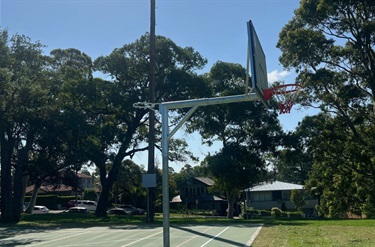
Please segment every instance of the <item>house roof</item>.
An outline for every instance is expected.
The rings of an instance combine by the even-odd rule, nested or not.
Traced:
[[[44,193],[57,192],[73,191],[73,188],[71,186],[61,185],[57,186],[49,185],[42,185],[39,189],[39,191]],[[34,189],[34,185],[30,186],[29,185],[26,189],[26,194],[27,194],[31,193]]]
[[[226,199],[222,197],[216,195],[206,194],[207,195],[200,196],[198,199],[198,200],[203,201],[226,201]]]
[[[88,175],[84,173],[77,173],[77,177],[82,178],[94,178],[90,175]]]
[[[292,190],[296,190],[294,189],[300,190],[305,188],[301,185],[289,183],[287,183],[279,181],[274,181],[272,182],[265,183],[267,182],[265,182],[253,187],[244,190],[247,191],[253,192],[264,191],[275,191]]]
[[[181,203],[182,201],[180,195],[173,197],[171,201],[173,203]]]
[[[201,196],[197,198],[198,200],[202,202],[217,201],[225,201],[225,198],[219,197],[221,196],[209,195],[203,195],[205,196]],[[171,201],[171,203],[181,203],[182,201],[181,196],[179,195],[174,197],[173,197]]]
[[[200,181],[205,184],[209,186],[212,186],[214,183],[215,182],[211,179],[207,177],[195,177],[196,180]]]

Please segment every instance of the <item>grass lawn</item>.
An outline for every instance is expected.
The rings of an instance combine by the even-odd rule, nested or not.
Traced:
[[[369,247],[375,246],[375,220],[369,220],[365,219],[361,220],[351,220],[347,219],[335,220],[312,220],[274,220],[264,221],[264,225],[258,236],[251,247],[266,247],[274,246],[281,247],[283,246],[290,247],[331,246]]]
[[[255,219],[247,220],[237,219],[193,217],[183,217],[171,214],[170,221],[170,225],[195,224],[193,225],[206,224],[223,224],[227,225],[234,224],[247,224],[252,223],[259,224],[263,224],[263,227],[253,244],[252,247],[283,247],[281,246],[289,247],[342,246],[369,247],[375,246],[375,220],[369,219],[356,220],[342,219],[276,219]],[[145,216],[124,216],[112,215],[102,218],[95,217],[93,213],[87,214],[71,214],[62,213],[58,214],[32,215],[23,214],[22,221],[15,225],[0,225],[2,227],[81,227],[102,226],[125,225],[146,225]],[[162,226],[162,215],[156,215],[154,225],[157,226]]]

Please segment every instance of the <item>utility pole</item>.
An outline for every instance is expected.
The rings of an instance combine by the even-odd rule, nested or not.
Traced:
[[[150,57],[149,80],[149,97],[150,103],[155,103],[155,24],[155,0],[151,0],[150,13]],[[154,109],[149,109],[149,137],[148,160],[148,169],[147,174],[155,174],[155,152],[154,148],[155,140],[155,114]],[[155,187],[148,188],[147,211],[147,223],[154,223],[155,205]]]

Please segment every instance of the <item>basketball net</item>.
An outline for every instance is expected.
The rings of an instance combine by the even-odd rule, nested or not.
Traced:
[[[264,90],[264,96],[265,100],[269,100],[272,96],[275,96],[275,100],[278,102],[279,114],[291,113],[290,112],[292,107],[300,91],[301,87],[299,84],[282,84],[284,85],[280,85]]]

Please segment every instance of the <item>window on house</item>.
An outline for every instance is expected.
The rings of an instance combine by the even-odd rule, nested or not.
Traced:
[[[273,191],[272,194],[273,201],[277,201],[282,200],[282,191]]]
[[[192,196],[193,195],[193,191],[192,188],[189,188],[189,196]]]
[[[250,200],[254,202],[261,201],[272,201],[272,192],[252,192],[254,193],[250,193]]]
[[[291,193],[291,191],[283,191],[282,194],[282,200],[285,201],[290,201]]]

